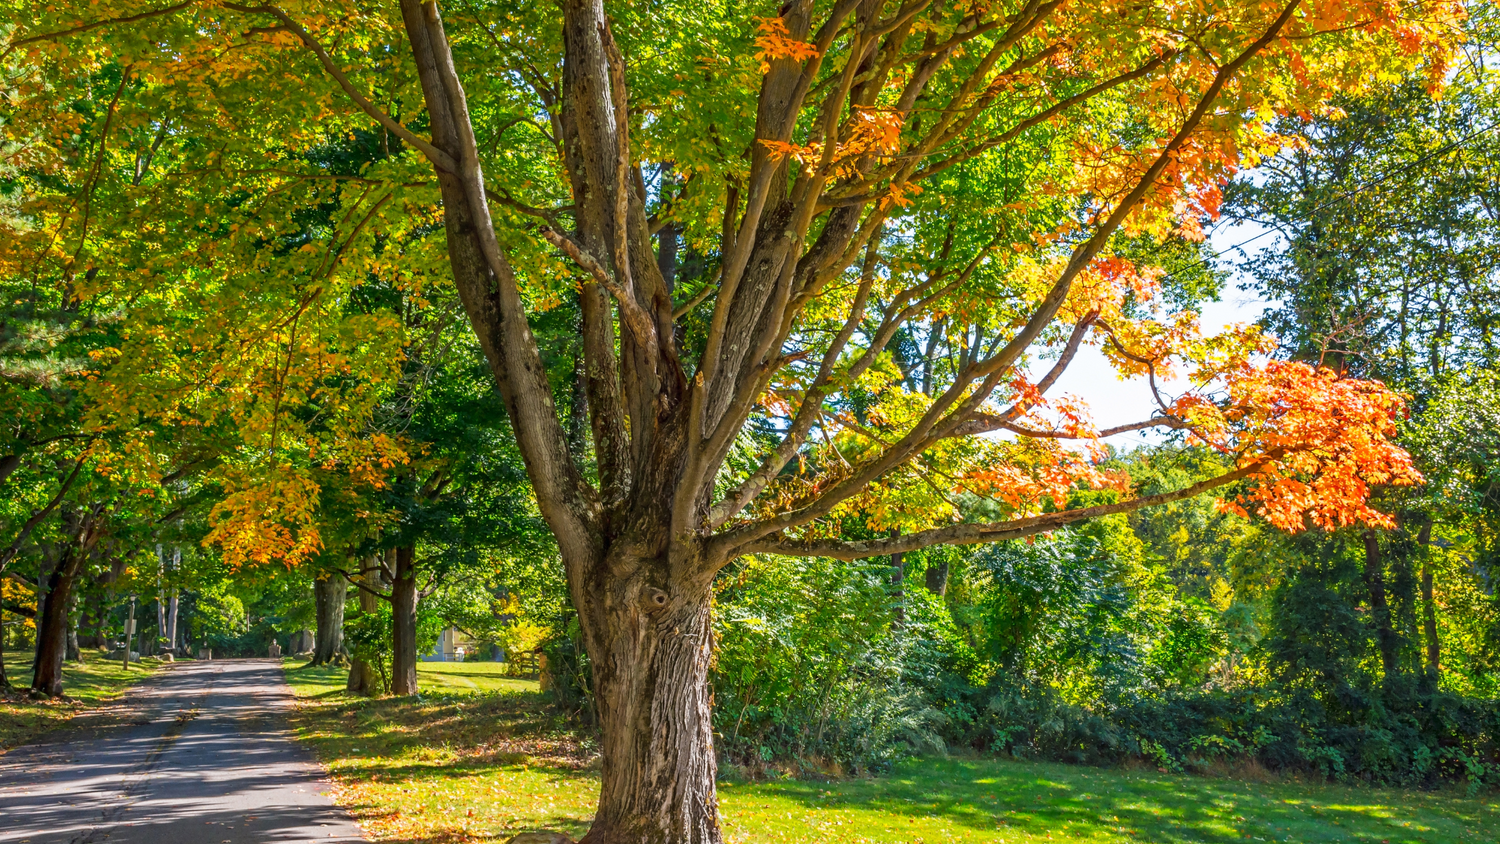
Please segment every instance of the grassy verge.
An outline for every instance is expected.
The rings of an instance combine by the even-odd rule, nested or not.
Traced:
[[[504,664],[489,662],[419,662],[419,687],[423,693],[458,693],[491,692],[498,693],[521,692],[535,692],[539,689],[536,681],[509,677],[504,674]]]
[[[1425,844],[1500,841],[1500,813],[1492,802],[1449,794],[1198,778],[1038,763],[950,758],[922,760],[879,778],[831,781],[722,782],[720,794],[727,842],[823,842],[1051,844],[1121,842],[1367,842],[1371,844]],[[559,829],[577,836],[587,828],[599,784],[590,743],[547,714],[534,690],[456,690],[446,682],[453,676],[423,665],[421,699],[366,701],[344,696],[342,671],[296,670],[289,663],[288,677],[301,700],[296,727],[334,771],[340,801],[354,810],[377,839],[431,844],[503,839],[526,830]]]
[[[31,654],[27,652],[5,652],[4,657],[7,675],[17,692],[8,698],[0,697],[0,752],[29,742],[63,725],[79,713],[114,699],[158,667],[159,663],[154,658],[133,664],[127,671],[119,661],[105,660],[98,652],[84,652],[82,663],[64,663],[64,700],[31,700],[24,695],[31,682]]]

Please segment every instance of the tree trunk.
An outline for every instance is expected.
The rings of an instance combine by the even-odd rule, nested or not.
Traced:
[[[35,588],[35,614],[33,619],[37,634],[33,647],[33,670],[41,648],[42,642],[41,638],[42,620],[47,606],[48,588],[48,578],[53,570],[52,549],[57,549],[57,545],[43,545],[41,557],[38,561]]]
[[[349,677],[346,688],[349,692],[369,696],[378,695],[382,690],[382,685],[375,666],[354,657],[351,661]],[[372,556],[363,563],[366,570],[363,574],[364,588],[358,588],[358,601],[362,613],[375,613],[378,609],[379,598],[372,590],[378,590],[380,583],[380,575],[377,557]]]
[[[601,795],[593,826],[581,844],[718,844],[722,839],[717,815],[716,766],[711,725],[711,694],[708,682],[712,633],[706,585],[694,594],[673,596],[658,589],[637,587],[636,594],[621,597],[617,579],[604,608],[591,607],[586,638],[598,644],[590,649],[602,737]]]
[[[157,623],[155,636],[151,640],[153,654],[157,653],[160,640],[166,637],[167,626],[166,619],[167,614],[165,592],[159,589],[157,601]]]
[[[1391,616],[1387,600],[1384,579],[1384,565],[1379,540],[1379,534],[1371,528],[1364,533],[1365,555],[1364,577],[1369,597],[1372,619],[1376,629],[1377,645],[1380,653],[1384,677],[1390,679],[1397,671],[1397,637],[1391,623]]]
[[[62,555],[47,581],[46,598],[37,626],[38,641],[33,667],[32,691],[37,694],[54,697],[62,694],[63,669],[68,629],[68,605],[73,584],[86,552],[74,542],[67,542]]]
[[[1424,522],[1418,536],[1419,552],[1422,558],[1421,571],[1421,591],[1423,603],[1423,624],[1426,649],[1426,669],[1435,676],[1440,672],[1440,645],[1438,634],[1434,593],[1434,577],[1429,545],[1431,537],[1432,522],[1429,520]]]
[[[394,574],[392,586],[392,626],[393,640],[392,663],[392,693],[398,697],[418,694],[416,628],[418,597],[413,546],[396,548]]]
[[[76,609],[77,600],[75,595],[70,596],[69,606],[75,608],[68,612],[67,627],[66,650],[65,656],[67,661],[78,663],[82,661],[78,632],[79,624],[79,619]]]
[[[177,636],[178,630],[179,594],[175,586],[169,599],[167,618],[167,631],[168,647],[175,655],[179,649],[179,644]]]
[[[311,665],[324,665],[336,662],[343,649],[343,626],[348,584],[342,576],[332,575],[314,581],[316,615],[316,632]]]
[[[892,598],[893,603],[892,616],[892,628],[899,628],[905,623],[904,589],[905,569],[904,553],[891,554],[890,560],[893,570],[891,574]]]
[[[4,658],[5,632],[5,618],[6,610],[3,600],[0,600],[0,695],[6,694],[10,691],[11,687],[6,670]],[[5,566],[0,563],[0,580],[4,577]]]
[[[104,638],[102,630],[104,613],[103,609],[104,597],[102,591],[97,591],[90,594],[83,599],[83,609],[80,621],[80,626],[83,632],[79,637],[80,647],[95,649],[104,646]]]
[[[946,561],[928,567],[925,574],[925,584],[928,591],[939,596],[944,596],[948,585],[949,565]]]

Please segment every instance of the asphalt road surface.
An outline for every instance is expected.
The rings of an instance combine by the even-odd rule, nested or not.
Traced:
[[[365,840],[353,820],[330,800],[325,771],[293,737],[283,716],[292,699],[277,660],[229,660],[180,664],[157,674],[130,694],[132,710],[127,722],[92,733],[68,734],[0,756],[0,843],[9,844],[244,844],[267,842],[353,842]]]

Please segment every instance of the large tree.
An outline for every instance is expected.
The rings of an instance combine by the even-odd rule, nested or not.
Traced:
[[[169,156],[168,173],[115,194],[114,215],[171,254],[108,249],[103,235],[33,239],[58,284],[89,267],[92,286],[186,284],[223,274],[286,224],[260,212],[300,190],[340,204],[342,236],[277,255],[306,265],[304,303],[337,301],[342,267],[412,278],[437,269],[421,235],[440,219],[443,257],[508,411],[542,515],[556,537],[592,666],[603,733],[602,793],[588,842],[719,842],[708,683],[710,582],[727,563],[748,552],[859,558],[1022,537],[1085,518],[1180,499],[1248,478],[1255,506],[1283,527],[1384,520],[1366,505],[1368,485],[1414,479],[1388,435],[1400,401],[1382,387],[1302,364],[1262,362],[1265,343],[1249,329],[1204,339],[1191,315],[1164,313],[1155,264],[1215,212],[1219,184],[1277,143],[1266,122],[1278,114],[1320,110],[1334,93],[1418,64],[1441,80],[1451,4],[1349,0],[1178,3],[790,1],[778,9],[763,3],[481,3],[263,4],[186,2],[149,6],[112,2],[13,8],[6,131],[34,172],[68,170],[77,178],[36,177],[58,232],[87,231],[105,148]],[[1140,497],[1062,440],[1098,441],[1078,405],[1046,395],[1084,342],[1103,345],[1122,374],[1145,378],[1157,407],[1135,426],[1182,429],[1229,454],[1234,469],[1188,488]],[[530,320],[561,299],[576,299],[583,360],[576,392],[556,393]],[[352,177],[325,172],[303,152],[320,138],[375,126],[397,155]],[[107,118],[75,118],[69,98],[117,79]],[[1067,510],[1068,489],[1115,485],[1115,503]],[[69,154],[59,132],[98,137],[99,156]],[[1168,397],[1159,379],[1179,371],[1194,387]],[[274,456],[288,447],[274,421],[265,440]],[[202,185],[197,206],[173,203],[187,185]],[[300,508],[313,490],[281,478]],[[850,521],[863,522],[864,540],[842,535]]]

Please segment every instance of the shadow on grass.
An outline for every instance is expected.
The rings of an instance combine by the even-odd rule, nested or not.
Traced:
[[[1279,782],[1270,784],[1056,764],[979,759],[922,759],[879,778],[832,781],[725,782],[722,787],[733,826],[757,841],[788,827],[787,801],[803,808],[820,835],[835,834],[828,822],[857,823],[873,831],[885,826],[904,843],[906,831],[927,839],[1012,840],[1010,833],[1038,840],[1228,844],[1253,840],[1318,844],[1435,844],[1500,841],[1500,816],[1492,807],[1439,794]],[[509,779],[513,789],[527,773],[570,795],[571,806],[515,805],[484,825],[504,837],[541,828],[581,832],[588,822],[578,815],[581,790],[598,791],[591,740],[562,716],[550,712],[537,692],[497,692],[376,700],[338,697],[343,692],[315,687],[302,695],[315,701],[304,721],[305,736],[325,759],[339,761],[338,778],[351,782],[462,787],[473,780],[473,798],[488,801],[482,780]],[[465,818],[427,815],[422,838],[393,838],[416,843],[464,840]]]
[[[887,777],[826,783],[799,781],[727,785],[725,790],[776,794],[813,810],[878,811],[907,820],[940,818],[952,825],[979,832],[1013,831],[1041,837],[1063,830],[1109,832],[1142,840],[1190,844],[1226,844],[1252,839],[1320,842],[1349,841],[1382,842],[1493,841],[1494,818],[1481,818],[1481,804],[1438,797],[1429,801],[1412,794],[1390,795],[1376,790],[1281,786],[1046,764],[947,759],[929,760],[897,769]],[[1416,828],[1400,828],[1401,818],[1414,819]],[[1401,804],[1387,803],[1386,797],[1399,797]]]

